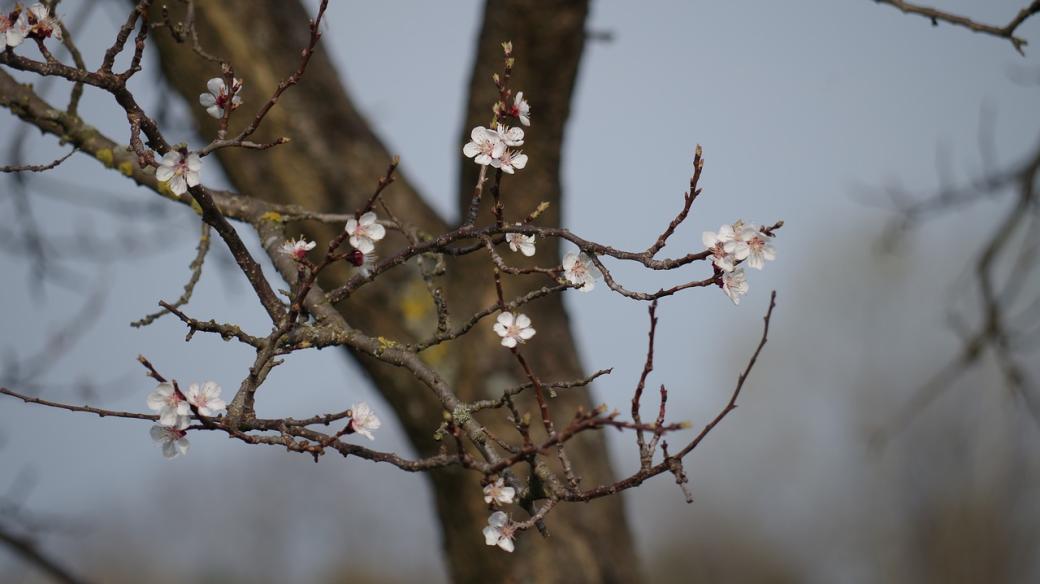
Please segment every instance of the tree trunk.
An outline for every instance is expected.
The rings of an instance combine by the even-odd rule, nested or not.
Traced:
[[[319,46],[300,85],[290,89],[266,118],[255,139],[261,142],[288,135],[293,143],[262,152],[225,149],[219,152],[221,164],[237,190],[265,200],[303,205],[313,210],[346,212],[363,204],[391,158],[354,106],[325,51]],[[565,125],[583,46],[587,3],[578,1],[511,0],[488,3],[472,75],[467,124],[460,131],[459,152],[470,127],[487,124],[496,95],[489,76],[502,65],[501,41],[511,40],[517,57],[514,86],[529,98],[535,118],[524,148],[531,164],[504,184],[509,220],[521,219],[543,200],[552,204],[538,222],[549,225],[560,224],[560,159]],[[431,473],[450,573],[456,582],[638,582],[638,567],[620,496],[557,507],[548,518],[549,539],[532,532],[521,539],[513,555],[485,547],[480,531],[488,515],[475,474],[457,469]],[[234,65],[237,76],[245,79],[245,106],[231,127],[236,130],[298,65],[300,50],[308,44],[307,13],[297,0],[212,0],[198,2],[197,21],[203,48]],[[435,330],[435,311],[422,283],[407,270],[396,269],[339,307],[351,324],[370,334],[406,343]],[[506,350],[496,351],[497,339],[486,324],[445,346],[423,352],[423,358],[440,372],[463,400],[498,396],[502,388],[523,382],[523,374]],[[439,445],[432,437],[442,418],[441,407],[427,389],[404,371],[362,357],[361,363],[377,388],[392,405],[415,449],[423,455],[435,453]],[[585,376],[561,297],[555,294],[525,307],[539,331],[535,341],[524,347],[537,375],[546,380],[569,380]],[[473,254],[461,260],[450,260],[443,280],[455,324],[494,302],[495,292],[487,255]],[[217,66],[196,56],[187,45],[177,45],[164,30],[154,32],[166,79],[192,104],[209,78],[221,75]],[[396,216],[430,234],[449,227],[401,175],[384,198]],[[587,487],[614,480],[605,443],[600,433],[583,433],[567,449]],[[561,423],[569,419],[577,408],[593,406],[587,390],[563,391],[551,404]],[[466,164],[459,181],[459,208],[466,208],[476,179],[476,165]],[[324,244],[343,227],[308,224],[298,228]],[[559,250],[556,241],[539,241],[537,259],[544,265],[558,262]],[[205,136],[215,134],[217,124],[198,106],[191,109]],[[506,424],[487,415],[480,420],[502,436],[514,436]],[[506,293],[518,294],[536,282],[511,278]],[[333,271],[324,284],[344,281],[345,271]],[[169,5],[175,21],[183,17],[178,4]],[[403,243],[388,237],[383,250]],[[527,402],[519,405],[539,417]],[[486,205],[480,217],[489,220]]]

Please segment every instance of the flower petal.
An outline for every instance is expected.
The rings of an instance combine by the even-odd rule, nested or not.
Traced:
[[[177,195],[183,195],[187,190],[187,185],[184,177],[180,175],[173,177],[169,182],[169,186],[172,192]]]
[[[226,85],[223,79],[219,77],[215,77],[210,79],[207,83],[207,88],[211,94],[215,96],[219,95],[226,90]]]
[[[371,240],[377,241],[383,239],[385,235],[385,229],[383,225],[376,223],[374,223],[367,228],[368,236]]]
[[[486,545],[491,546],[496,546],[499,540],[500,535],[497,529],[491,526],[488,526],[483,528],[482,532],[485,538]]]
[[[182,156],[179,152],[175,150],[171,150],[164,154],[161,160],[161,164],[165,166],[173,167],[180,163]]]
[[[505,512],[501,511],[497,511],[490,516],[489,517],[488,522],[489,526],[496,528],[501,528],[508,524],[508,517]]]

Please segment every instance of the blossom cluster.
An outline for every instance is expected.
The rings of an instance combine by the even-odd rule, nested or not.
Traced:
[[[346,222],[345,230],[349,236],[349,241],[354,250],[345,258],[356,267],[360,268],[363,273],[367,273],[374,265],[376,257],[374,253],[375,243],[384,238],[386,231],[384,226],[378,223],[378,216],[372,211],[363,214],[357,218],[351,218]],[[282,244],[280,251],[298,261],[303,261],[310,250],[314,249],[316,243],[301,236],[299,239],[289,239]]]
[[[513,540],[515,529],[509,522],[507,515],[502,511],[496,511],[488,518],[488,525],[482,531],[487,545],[492,546],[496,545],[507,552],[514,552],[514,544]],[[494,506],[498,506],[513,503],[516,495],[515,488],[504,485],[504,479],[500,477],[495,481],[486,485],[483,489],[485,503]]]
[[[176,195],[181,196],[190,188],[200,184],[202,162],[198,153],[190,152],[185,148],[176,148],[163,155],[155,172],[156,179],[160,182],[167,183],[171,191]],[[234,79],[229,91],[223,78],[211,78],[207,83],[208,92],[200,94],[199,102],[213,118],[223,118],[226,107],[233,111],[243,103],[240,94],[243,83],[241,79]],[[0,29],[4,25],[0,19]]]
[[[0,36],[3,40],[2,47],[17,47],[27,38],[33,38],[41,41],[47,38],[52,38],[61,41],[62,37],[61,27],[56,18],[51,15],[49,10],[43,3],[35,3],[25,10],[18,4],[10,13],[0,14]]]
[[[479,125],[471,131],[471,141],[464,145],[463,153],[477,164],[497,168],[509,174],[525,167],[528,157],[521,152],[509,148],[523,145],[524,131],[519,127],[509,127],[498,123],[494,130]],[[498,316],[492,329],[501,337],[501,345],[511,349],[533,337],[536,332],[528,316],[505,311]],[[570,252],[564,256],[561,267],[564,279],[582,292],[588,292],[594,289],[596,279],[600,274],[586,254]],[[512,104],[497,102],[494,108],[495,118],[514,117],[524,126],[530,126],[530,108],[521,91],[516,93]],[[505,240],[511,251],[530,257],[536,254],[536,235],[510,232],[505,235]],[[508,55],[511,48],[506,42],[505,47]]]
[[[524,142],[524,130],[517,127],[507,127],[499,122],[494,129],[479,126],[472,129],[470,136],[472,140],[464,145],[462,153],[469,158],[473,158],[475,163],[484,166],[489,165],[506,173],[512,174],[526,166],[529,157],[520,150],[513,150],[514,147],[522,146]],[[517,93],[512,106],[506,109],[508,115],[515,117],[525,126],[530,126],[530,108],[521,91]],[[502,108],[496,107],[496,114]]]
[[[159,414],[158,424],[151,429],[150,434],[153,440],[162,445],[163,455],[167,458],[173,458],[187,453],[190,445],[186,437],[186,432],[193,410],[203,417],[215,417],[226,412],[226,402],[220,398],[221,388],[216,382],[208,381],[201,385],[194,383],[190,384],[186,393],[181,393],[172,383],[162,382],[147,396],[147,406]]]
[[[161,444],[164,457],[173,458],[187,453],[190,446],[186,433],[193,411],[202,417],[212,418],[226,413],[226,402],[220,397],[221,388],[216,382],[208,381],[200,385],[196,383],[190,384],[187,391],[183,393],[171,382],[161,382],[147,397],[147,404],[150,409],[158,413],[158,423],[150,429],[150,435],[153,441]],[[359,402],[352,405],[348,413],[350,417],[345,434],[356,433],[374,441],[373,431],[381,427],[381,421],[366,402]],[[505,496],[501,493],[498,498],[505,501]],[[512,500],[511,489],[507,488],[510,493],[508,499]]]
[[[732,224],[723,224],[717,232],[704,231],[701,240],[711,254],[713,263],[722,273],[721,279],[723,291],[735,304],[739,304],[740,298],[748,292],[749,288],[744,270],[739,265],[745,263],[751,268],[762,270],[766,262],[776,259],[776,252],[770,241],[771,237],[758,226],[738,220]]]

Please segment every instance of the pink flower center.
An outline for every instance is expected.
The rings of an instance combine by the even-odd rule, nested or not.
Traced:
[[[481,154],[490,155],[494,152],[495,144],[489,140],[485,140],[479,144]]]

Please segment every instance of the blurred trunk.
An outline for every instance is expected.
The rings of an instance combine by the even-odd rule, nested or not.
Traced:
[[[319,211],[349,212],[364,202],[391,158],[351,101],[323,47],[319,46],[300,85],[290,89],[267,117],[255,138],[258,142],[289,135],[293,143],[263,152],[220,150],[220,162],[237,190],[266,200],[300,204]],[[472,78],[467,124],[460,132],[459,151],[469,127],[487,123],[495,96],[489,75],[501,65],[501,41],[512,40],[518,58],[514,86],[525,91],[536,117],[523,150],[531,156],[531,165],[504,184],[510,219],[523,217],[543,200],[553,203],[540,222],[560,224],[560,154],[572,92],[583,47],[587,5],[583,2],[540,0],[491,2],[486,10]],[[638,567],[620,496],[556,509],[547,522],[553,537],[543,538],[533,532],[522,538],[514,555],[485,547],[480,531],[488,515],[474,474],[457,470],[431,473],[450,573],[456,582],[638,582]],[[298,64],[300,49],[307,45],[309,14],[297,0],[199,0],[197,19],[204,49],[232,63],[238,77],[245,79],[245,105],[231,129],[239,128]],[[423,285],[410,271],[397,269],[340,307],[351,324],[372,335],[408,342],[428,334],[435,328],[435,312]],[[486,325],[447,345],[422,354],[467,400],[497,395],[504,386],[522,382],[522,373],[506,350],[496,350],[497,339]],[[378,389],[393,407],[417,452],[426,456],[439,448],[432,435],[442,419],[440,406],[427,389],[402,370],[363,358],[359,360]],[[584,376],[561,296],[536,301],[524,311],[533,317],[539,336],[524,349],[540,378],[566,381]],[[475,254],[461,261],[451,261],[443,279],[455,323],[494,301],[494,288],[487,256]],[[154,31],[166,80],[193,105],[208,79],[221,74],[215,65],[194,55],[189,46],[176,44],[164,30]],[[394,214],[430,234],[449,228],[401,173],[384,198]],[[587,487],[614,480],[603,436],[586,432],[569,450]],[[567,390],[552,403],[561,420],[567,420],[578,407],[592,407],[587,390]],[[459,187],[460,208],[468,202],[476,176],[475,164],[464,164]],[[343,227],[307,224],[298,227],[323,243]],[[191,109],[205,136],[214,135],[217,124],[198,106]],[[557,242],[539,242],[538,259],[545,263],[558,261]],[[481,420],[503,436],[514,436],[506,425],[489,417]],[[344,281],[345,271],[329,273],[327,288]],[[510,282],[509,293],[519,293],[535,281]],[[175,21],[182,17],[180,5],[171,4]],[[337,33],[336,22],[327,22],[326,35]],[[402,243],[389,237],[384,251]]]

